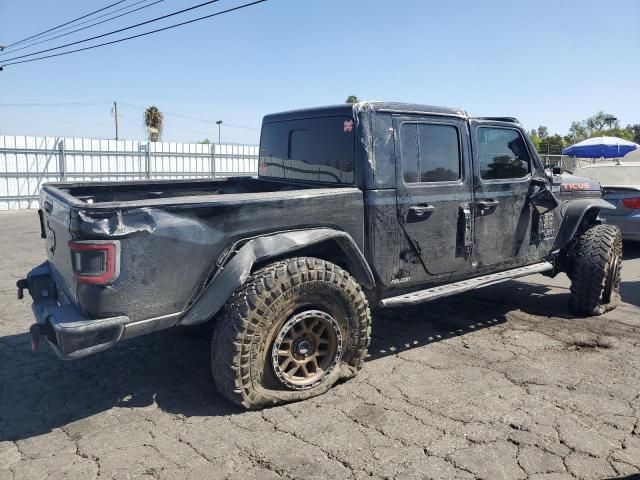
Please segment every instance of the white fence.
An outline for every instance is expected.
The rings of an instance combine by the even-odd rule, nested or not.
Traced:
[[[253,145],[170,143],[124,140],[120,141],[100,139],[22,136],[0,136],[0,210],[32,208],[37,208],[39,192],[42,183],[64,181],[112,181],[158,179],[204,178],[253,174],[257,173],[258,147]]]
[[[542,154],[538,153],[539,156],[543,162],[544,165],[557,166],[572,172],[576,169],[576,158],[564,155],[554,154]]]

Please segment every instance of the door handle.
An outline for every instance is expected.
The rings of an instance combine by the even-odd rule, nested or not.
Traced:
[[[498,200],[489,199],[480,200],[476,201],[476,206],[478,207],[480,215],[484,216],[486,214],[490,214],[494,213],[495,209],[500,203]]]
[[[423,217],[429,214],[434,211],[436,207],[432,205],[421,205],[417,206],[413,206],[409,208],[409,214],[415,217]]]
[[[476,202],[476,205],[482,209],[486,209],[497,206],[500,202],[497,200],[487,199],[485,200],[480,200]]]

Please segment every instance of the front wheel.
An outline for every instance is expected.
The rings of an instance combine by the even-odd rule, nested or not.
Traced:
[[[214,381],[220,393],[230,400],[249,408],[256,408],[309,398],[325,392],[339,379],[352,377],[361,369],[370,340],[370,313],[366,297],[355,279],[337,265],[316,258],[302,257],[277,262],[263,268],[255,273],[239,288],[228,302],[219,318],[213,335],[211,356]]]
[[[620,231],[616,226],[604,224],[593,226],[580,235],[571,249],[570,265],[571,275],[571,285],[570,308],[573,313],[579,315],[600,315],[615,308],[620,301],[619,289],[622,258],[622,243]]]

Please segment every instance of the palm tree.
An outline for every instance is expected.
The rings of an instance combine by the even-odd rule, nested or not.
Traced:
[[[159,139],[162,131],[163,125],[163,115],[158,108],[154,106],[150,106],[145,110],[144,115],[144,123],[148,129],[149,135],[149,140],[155,143]]]
[[[350,104],[358,103],[359,101],[358,97],[355,95],[350,95],[346,98],[345,103]]]

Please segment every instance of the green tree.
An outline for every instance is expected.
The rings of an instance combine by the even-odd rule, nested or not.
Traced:
[[[632,125],[631,124],[627,125],[626,130],[630,132],[632,136],[631,140],[636,143],[640,144],[640,124],[636,124]]]
[[[572,143],[577,143],[586,139],[590,136],[584,121],[573,121],[569,129],[569,134],[564,138],[569,139],[568,141]]]
[[[617,117],[611,114],[600,111],[583,121],[575,121],[571,124],[568,135],[564,137],[565,143],[576,143],[589,138],[601,136],[613,136],[631,140],[640,141],[640,124],[634,125],[628,125],[624,128],[621,128]]]
[[[546,126],[542,126],[542,125],[538,127],[537,132],[539,138],[542,139],[543,139],[549,136],[548,128]]]
[[[617,137],[622,138],[628,140],[633,140],[633,132],[627,129],[617,128],[613,128],[609,129],[605,129],[598,132],[591,136],[602,136]]]
[[[557,134],[554,134],[540,139],[540,145],[538,150],[541,154],[545,154],[558,155],[562,153],[563,148],[565,148],[565,143],[563,137]]]
[[[539,137],[536,129],[532,129],[530,132],[530,138],[535,147],[538,152],[540,151],[540,145],[541,141],[540,137]]]
[[[359,101],[358,97],[355,95],[350,95],[346,98],[345,103],[350,104],[358,103]]]
[[[209,139],[207,138],[203,139],[205,140],[198,141],[198,144],[209,144],[211,143]]]
[[[158,108],[154,106],[150,106],[145,110],[143,119],[149,133],[149,141],[156,142],[160,137],[162,132],[163,126],[163,115]]]
[[[619,124],[618,120],[614,115],[606,113],[602,111],[598,111],[596,114],[583,121],[588,131],[590,136],[595,136],[592,134],[600,132],[606,127],[610,129],[619,128]]]

